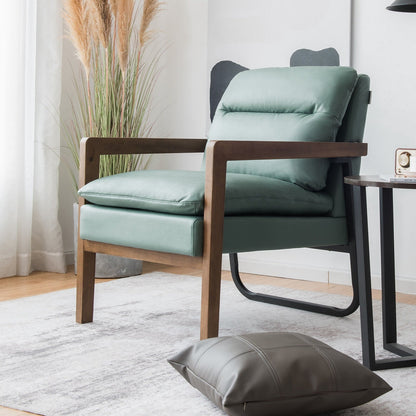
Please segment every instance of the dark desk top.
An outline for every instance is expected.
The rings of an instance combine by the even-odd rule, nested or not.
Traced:
[[[391,181],[387,178],[385,179],[377,175],[366,175],[362,176],[349,176],[344,178],[344,183],[351,185],[368,187],[389,188],[416,189],[416,181],[406,182],[398,180],[399,181]]]

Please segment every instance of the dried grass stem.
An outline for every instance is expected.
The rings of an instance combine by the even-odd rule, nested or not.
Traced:
[[[112,21],[112,17],[110,7],[108,0],[88,0],[87,5],[87,9],[89,17],[89,22],[90,30],[101,43],[104,48],[108,48],[108,46],[111,30]]]
[[[78,78],[74,72],[74,84],[76,95],[72,102],[73,118],[68,124],[64,123],[63,127],[75,166],[79,168],[79,141],[82,136],[113,137],[148,137],[153,126],[149,118],[152,96],[158,73],[157,69],[162,50],[150,50],[146,53],[142,52],[143,47],[151,38],[150,26],[159,8],[159,2],[154,0],[65,0],[65,17],[70,37],[85,71],[85,77]],[[100,165],[100,177],[146,167],[147,157],[140,155],[109,155],[102,158]],[[136,29],[135,22],[139,18],[140,27]],[[134,4],[140,2],[136,10]]]
[[[152,38],[152,33],[149,29],[151,23],[160,10],[161,4],[158,0],[144,0],[143,6],[143,10],[140,28],[139,35],[139,39],[141,47]]]
[[[83,0],[65,0],[65,18],[69,31],[70,36],[76,49],[77,55],[85,68],[86,72],[89,73],[90,67],[91,47],[90,43],[88,19],[87,11]]]

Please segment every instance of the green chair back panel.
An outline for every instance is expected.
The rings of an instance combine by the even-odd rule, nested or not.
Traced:
[[[359,76],[348,106],[347,110],[343,119],[342,124],[337,135],[336,141],[341,142],[362,142],[364,133],[367,111],[369,100],[370,79],[367,75],[361,74]]]
[[[346,113],[344,117],[342,125],[339,130],[337,137],[337,142],[362,142],[363,140],[367,110],[369,101],[370,81],[368,75],[359,75],[357,83],[352,96]],[[335,217],[340,217],[345,216],[345,202],[343,184],[343,176],[342,167],[338,164],[331,164],[328,175],[326,191],[332,196],[333,202],[333,208],[330,214]],[[357,158],[352,161],[352,175],[358,175],[360,171],[360,158]]]
[[[231,82],[224,94],[216,112],[208,137],[214,140],[269,140],[292,141],[335,141],[357,80],[357,74],[354,69],[345,67],[298,67],[294,68],[269,68],[240,72]],[[240,161],[228,163],[228,172],[243,173],[271,177],[287,181],[315,191],[323,189],[326,185],[326,179],[329,163],[327,159],[304,159],[302,160]]]

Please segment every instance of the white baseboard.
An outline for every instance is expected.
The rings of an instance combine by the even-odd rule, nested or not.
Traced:
[[[68,251],[64,253],[65,257],[66,264],[67,266],[75,264],[74,263],[74,251]]]
[[[246,257],[243,253],[238,255],[239,263],[239,268],[241,272],[264,275],[266,276],[279,277],[318,282],[328,282],[328,273],[326,270],[314,267],[305,268],[301,266],[288,263],[284,263],[280,261],[274,261],[270,259],[261,258],[257,259]],[[229,255],[223,255],[223,270],[230,270],[229,261]]]
[[[239,255],[239,268],[241,272],[277,277],[287,278],[325,283],[349,285],[351,284],[350,270],[334,269],[330,269],[327,267],[319,267],[289,262],[277,261],[271,259],[262,257],[255,260],[252,256],[247,256],[243,253]],[[408,294],[416,294],[416,280],[411,277],[398,275],[396,278],[396,291]],[[372,273],[372,287],[375,289],[381,289],[381,275]],[[229,255],[223,255],[223,270],[230,270],[229,259]]]
[[[273,260],[270,256],[266,258],[262,256],[254,258],[243,253],[239,255],[239,267],[241,272],[256,274],[275,277],[279,277],[318,282],[347,285],[351,285],[350,270],[337,269],[325,267],[317,267],[314,265],[308,265],[291,262],[286,262],[279,260]],[[398,292],[409,294],[416,294],[416,281],[413,277],[397,275],[396,278],[396,288]],[[375,289],[381,289],[381,275],[372,273],[372,287]],[[69,251],[65,253],[66,265],[74,265],[74,251]],[[223,270],[230,270],[228,255],[223,255]]]

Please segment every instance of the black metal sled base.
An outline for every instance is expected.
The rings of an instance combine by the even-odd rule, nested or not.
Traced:
[[[237,253],[229,253],[230,260],[231,272],[234,283],[240,292],[246,297],[251,300],[277,305],[313,312],[333,316],[341,317],[349,315],[356,311],[359,305],[358,288],[357,289],[358,283],[356,276],[356,262],[353,261],[355,256],[351,256],[352,285],[353,287],[353,297],[352,301],[348,307],[342,308],[303,301],[287,298],[254,292],[248,289],[243,283],[239,275],[238,260]]]

